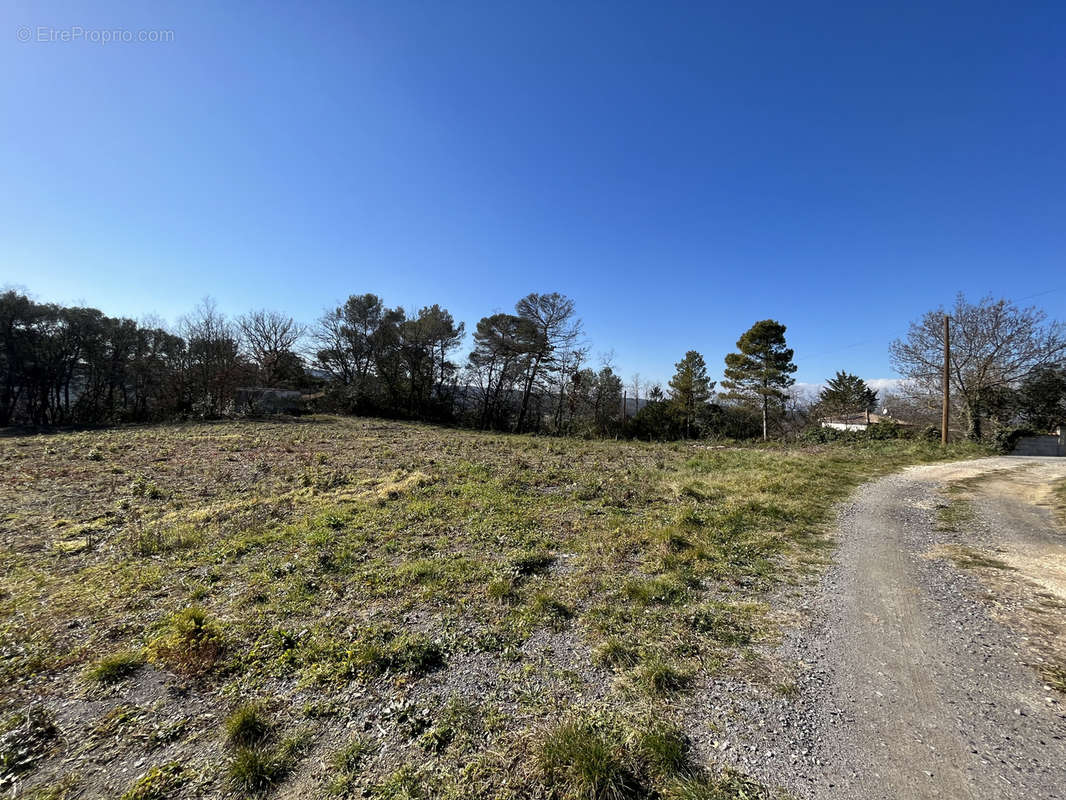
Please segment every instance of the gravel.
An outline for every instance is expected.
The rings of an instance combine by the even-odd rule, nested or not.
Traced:
[[[1024,635],[1002,623],[994,612],[995,599],[974,573],[960,571],[951,561],[929,555],[939,545],[960,543],[960,534],[935,530],[936,508],[945,502],[940,492],[944,478],[957,474],[958,464],[916,468],[864,485],[839,512],[839,547],[834,563],[817,584],[806,589],[798,607],[803,622],[788,630],[774,660],[791,666],[794,686],[775,695],[753,681],[719,680],[709,686],[713,734],[695,744],[705,757],[737,766],[799,798],[908,798],[1066,798],[1066,711],[1062,694],[1052,698],[1038,673],[1025,664],[1032,653]],[[977,519],[968,525],[968,543],[1033,539],[1035,524],[1053,525],[1047,515],[996,513],[1015,500],[1001,499],[995,504],[977,504]],[[996,458],[967,463],[977,471],[1024,469],[1032,459]],[[1061,475],[1066,476],[1066,461],[1059,460]]]

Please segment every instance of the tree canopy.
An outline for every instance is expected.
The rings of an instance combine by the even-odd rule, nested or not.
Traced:
[[[928,312],[910,326],[906,336],[893,342],[890,348],[892,364],[897,371],[908,379],[915,390],[927,396],[937,397],[941,393],[944,345],[943,318],[949,313],[951,354],[949,373],[953,395],[960,403],[971,438],[981,439],[983,421],[988,415],[988,404],[997,389],[1005,387],[1015,388],[1038,370],[1056,365],[1066,357],[1066,327],[1061,323],[1048,321],[1046,313],[1034,307],[1022,308],[1007,300],[987,297],[970,304],[960,292],[950,312],[940,308]]]
[[[671,393],[671,403],[681,423],[685,438],[689,438],[700,414],[710,399],[714,384],[709,380],[705,362],[701,354],[691,349],[675,366],[675,374],[670,380],[668,385]]]
[[[819,394],[818,403],[826,414],[841,416],[870,411],[876,406],[878,394],[859,377],[844,371],[838,371],[833,378],[829,379]]]
[[[785,390],[794,384],[794,379],[790,376],[798,369],[792,361],[794,354],[793,350],[787,347],[785,338],[786,326],[772,319],[757,322],[741,336],[737,343],[738,352],[728,354],[725,358],[726,365],[722,386],[728,390],[723,397],[753,404],[761,408],[762,416],[763,439],[768,439],[768,423],[773,411],[779,410],[787,396]]]

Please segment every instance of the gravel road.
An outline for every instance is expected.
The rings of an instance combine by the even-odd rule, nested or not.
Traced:
[[[1033,666],[1035,651],[1025,628],[1004,624],[1001,601],[989,580],[1011,581],[1025,591],[1047,590],[1020,571],[961,569],[936,551],[960,545],[1010,558],[1015,549],[1032,561],[1033,549],[1043,544],[1051,555],[1042,562],[1066,569],[1066,531],[1055,525],[1050,510],[1032,505],[1034,490],[1066,476],[1066,459],[994,458],[916,468],[865,485],[840,512],[837,558],[804,609],[812,624],[798,627],[784,641],[781,656],[799,667],[795,696],[770,700],[742,686],[717,686],[717,693],[729,698],[721,723],[738,733],[714,748],[746,770],[800,798],[864,800],[1066,798],[1066,697],[1052,690]],[[957,532],[936,530],[936,509],[947,501],[942,491],[947,481],[991,475],[1001,490],[1017,482],[1021,488],[972,501],[976,517]],[[1051,612],[1066,629],[1066,597]]]

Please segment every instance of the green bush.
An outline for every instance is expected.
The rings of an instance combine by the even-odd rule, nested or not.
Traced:
[[[994,440],[994,445],[999,452],[1006,454],[1012,453],[1021,438],[1038,435],[1035,431],[1024,427],[1019,427],[1015,428],[1001,428],[995,433]]]
[[[882,440],[908,438],[907,431],[905,427],[894,422],[878,422],[868,425],[865,431],[866,438],[870,440]]]

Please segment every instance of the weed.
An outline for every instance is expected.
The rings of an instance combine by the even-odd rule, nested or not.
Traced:
[[[80,780],[79,776],[75,774],[69,774],[58,781],[36,789],[28,796],[28,800],[71,800],[77,791]]]
[[[615,637],[611,637],[596,648],[593,653],[593,661],[599,665],[615,669],[634,667],[638,659],[638,651],[632,646]]]
[[[766,788],[736,771],[728,769],[717,776],[701,774],[678,778],[671,782],[663,794],[664,800],[769,800],[770,796]]]
[[[670,574],[648,578],[637,578],[631,579],[624,584],[622,591],[626,598],[641,605],[675,603],[683,599],[687,593],[685,582],[675,574]]]
[[[144,665],[144,654],[140,651],[123,651],[100,659],[87,669],[85,674],[89,680],[106,685],[118,682],[133,674]]]
[[[469,703],[458,697],[452,697],[441,710],[437,723],[422,735],[419,740],[420,745],[429,752],[440,753],[447,749],[460,734],[471,731],[477,727],[478,709]]]
[[[519,598],[517,587],[517,582],[514,577],[509,575],[492,579],[486,588],[487,597],[499,603],[508,604],[513,604],[517,602]]]
[[[26,712],[13,715],[4,725],[5,731],[0,737],[0,783],[7,777],[29,769],[35,764],[57,735],[58,731],[49,712],[42,705],[33,705]]]
[[[555,629],[562,629],[573,615],[573,610],[567,605],[544,592],[539,592],[533,599],[531,610],[536,617],[547,621],[548,625]]]
[[[692,675],[691,670],[675,666],[660,655],[653,655],[642,663],[633,673],[633,681],[635,685],[646,693],[652,695],[664,695],[679,691],[687,687],[691,681]]]
[[[938,506],[936,516],[936,530],[957,532],[974,519],[975,514],[969,501],[961,498],[953,498],[948,503]]]
[[[525,577],[541,573],[548,569],[555,560],[555,556],[546,551],[539,550],[517,554],[510,559],[510,568],[516,576]]]
[[[235,709],[226,720],[225,729],[228,742],[232,745],[239,747],[260,744],[270,732],[272,725],[262,704],[255,702],[248,702],[242,704]]]
[[[347,679],[370,679],[391,672],[405,673],[414,676],[425,674],[444,665],[444,655],[440,645],[423,634],[415,632],[396,634],[386,629],[371,628],[361,631],[346,647],[338,648],[332,643],[327,643],[316,652],[313,644],[304,655],[315,663],[320,677],[333,677]]]
[[[129,549],[134,556],[154,556],[191,548],[202,542],[202,536],[195,526],[187,523],[175,526],[156,524],[145,526],[138,523],[131,528],[128,535]]]
[[[710,602],[686,614],[685,620],[694,630],[708,635],[715,641],[723,645],[734,647],[747,645],[751,642],[755,627],[740,608],[723,603],[717,602]]]
[[[369,794],[371,800],[421,800],[428,795],[422,776],[417,770],[408,765],[404,765],[393,772],[383,781],[373,786]]]
[[[235,790],[256,793],[264,792],[283,777],[288,767],[272,753],[258,747],[239,747],[230,762],[228,773],[231,784]]]
[[[587,798],[591,800],[624,800],[639,797],[643,792],[639,781],[624,760],[624,744],[617,732],[609,728],[602,728],[587,720],[576,720],[561,724],[545,736],[537,757],[537,762],[543,783],[550,796],[562,798]]]
[[[1051,664],[1044,667],[1040,672],[1049,685],[1056,691],[1066,694],[1066,665],[1059,665]]]
[[[673,775],[682,771],[685,767],[688,745],[683,732],[678,726],[671,723],[659,721],[652,721],[642,726],[636,738],[636,746],[642,758],[654,773],[661,775]]]
[[[335,774],[329,784],[329,789],[333,794],[342,795],[348,795],[356,790],[356,782],[362,773],[363,766],[367,758],[373,751],[373,746],[367,738],[360,737],[355,739],[331,758],[330,764]]]
[[[1014,567],[1003,561],[974,548],[953,545],[939,548],[939,552],[949,558],[959,567],[965,569],[975,569],[984,568],[1013,571]]]
[[[134,478],[129,487],[132,494],[151,500],[159,500],[165,498],[166,494],[163,489],[143,475]]]
[[[187,782],[188,776],[184,768],[179,762],[174,761],[161,765],[153,766],[144,774],[138,778],[122,796],[121,800],[166,800],[173,796],[174,792]]]
[[[414,561],[404,562],[397,569],[397,576],[402,583],[406,585],[431,583],[437,581],[441,578],[443,571],[442,565],[439,559],[419,559]]]
[[[209,617],[206,611],[198,607],[189,607],[177,613],[170,619],[167,631],[151,643],[148,649],[151,658],[164,664],[179,674],[198,675],[208,671],[222,653],[223,639],[219,624]]]

